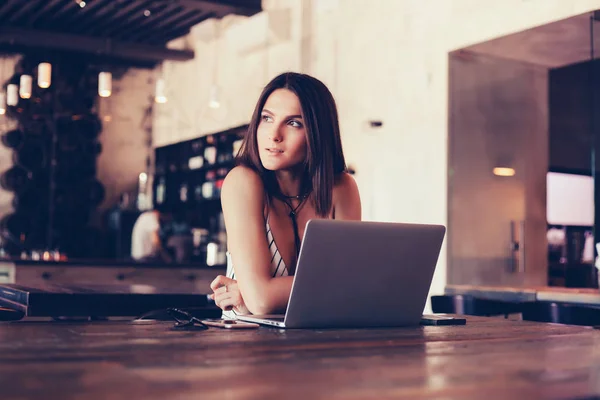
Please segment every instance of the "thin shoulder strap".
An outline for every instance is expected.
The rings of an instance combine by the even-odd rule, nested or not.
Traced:
[[[268,194],[265,190],[264,201],[264,205],[263,214],[265,219],[265,223],[268,227],[269,222],[270,208],[269,203],[270,205],[269,196]]]

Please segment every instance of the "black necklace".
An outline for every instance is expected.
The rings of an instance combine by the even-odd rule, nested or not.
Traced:
[[[289,207],[289,216],[291,220],[293,228],[295,249],[295,258],[292,264],[289,269],[290,275],[294,275],[296,263],[298,258],[301,244],[300,242],[300,238],[298,233],[297,214],[300,208],[304,205],[306,200],[309,196],[310,192],[305,194],[296,196],[286,196],[281,193],[282,201]],[[299,200],[299,204],[295,207],[286,199],[294,199]]]
[[[293,196],[289,196],[281,194],[281,197],[285,199],[298,200],[302,200],[306,199],[309,195],[311,193],[307,193],[305,194]]]
[[[297,212],[304,203],[306,198],[306,197],[294,208],[288,201],[284,200],[284,202],[288,207],[290,211],[289,214],[292,223],[294,236],[295,254],[295,258],[292,264],[289,269],[290,275],[294,275],[295,271],[295,265],[297,261],[299,255],[300,247],[300,238],[298,232],[297,216]]]

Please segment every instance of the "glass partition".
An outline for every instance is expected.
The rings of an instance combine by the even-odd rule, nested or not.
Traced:
[[[505,286],[543,286],[596,287],[594,233],[600,221],[595,205],[600,203],[596,181],[598,134],[598,96],[600,85],[597,61],[600,29],[594,13],[588,13],[454,51],[449,56],[449,169],[448,284]]]

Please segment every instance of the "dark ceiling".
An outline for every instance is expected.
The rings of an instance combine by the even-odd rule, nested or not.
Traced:
[[[261,0],[0,0],[0,52],[15,53],[55,50],[84,53],[133,65],[150,67],[163,60],[187,60],[193,58],[194,51],[167,49],[165,44],[173,39],[186,35],[191,27],[209,18],[220,18],[229,14],[250,16],[261,11]]]

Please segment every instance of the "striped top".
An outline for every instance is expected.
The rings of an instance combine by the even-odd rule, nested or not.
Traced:
[[[277,246],[269,224],[269,216],[266,217],[266,234],[269,245],[269,249],[271,256],[271,271],[272,277],[289,276],[287,267],[279,251]],[[226,275],[228,278],[235,279],[235,273],[231,256],[229,252],[227,252],[227,270]],[[236,319],[236,314],[232,311],[223,311],[222,318],[231,319]]]

